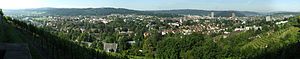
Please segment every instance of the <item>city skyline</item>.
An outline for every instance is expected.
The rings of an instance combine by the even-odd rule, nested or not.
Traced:
[[[105,7],[124,8],[138,10],[163,10],[182,9],[188,9],[209,10],[227,10],[248,11],[256,11],[260,12],[269,11],[288,11],[299,12],[300,8],[297,7],[300,6],[300,1],[292,0],[125,0],[127,1],[121,0],[0,0],[0,1],[4,2],[8,2],[0,4],[0,8],[7,9],[17,9],[38,8],[48,7],[59,8],[100,8]]]

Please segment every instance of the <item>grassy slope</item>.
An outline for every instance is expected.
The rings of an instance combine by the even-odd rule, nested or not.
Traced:
[[[259,33],[258,35],[262,38],[255,37],[257,38],[248,39],[248,38],[257,36],[255,35],[257,34],[251,34],[247,32],[231,33],[227,38],[223,39],[222,40],[222,35],[213,38],[215,42],[216,43],[221,47],[224,49],[228,49],[234,51],[237,56],[231,56],[227,58],[235,58],[233,57],[241,58],[245,58],[259,56],[262,54],[270,52],[275,52],[291,44],[294,44],[300,41],[299,37],[300,35],[300,33],[298,32],[300,29],[300,28],[292,26],[293,25],[298,24],[294,22],[289,22],[287,28],[279,30],[280,31],[257,32]],[[233,48],[228,48],[228,47],[232,47]]]
[[[1,28],[0,31],[0,43],[23,43],[28,44],[28,46],[29,48],[33,59],[39,59],[52,58],[52,57],[55,58],[56,55],[54,57],[47,54],[51,54],[53,50],[51,50],[55,48],[52,48],[48,50],[46,50],[46,51],[42,49],[44,46],[43,47],[39,47],[35,45],[36,42],[30,40],[35,39],[43,39],[41,38],[37,38],[36,36],[32,35],[32,32],[27,31],[21,28],[20,24],[13,23],[13,21],[7,21],[5,22],[3,23],[5,24],[0,23]],[[103,52],[103,56],[99,51],[100,55],[99,57],[108,58],[108,59],[111,58],[119,58],[119,54],[108,54],[108,55]],[[72,57],[68,55],[70,54],[66,54],[66,55],[58,55],[61,56],[62,59],[63,57],[64,56],[68,59],[69,56],[70,58]],[[75,52],[71,52],[74,53],[77,51],[75,49]],[[62,54],[65,52],[61,51],[62,52],[64,52],[60,54]],[[87,53],[85,54],[89,54],[91,53]],[[126,58],[126,56],[123,57]],[[60,58],[58,57],[56,57],[56,58]],[[51,46],[53,47],[52,44]],[[121,58],[124,56],[120,57]],[[62,43],[61,41],[60,43]],[[82,52],[81,54],[83,54]],[[5,39],[2,39],[3,38]]]
[[[266,33],[259,35],[263,38],[257,38],[247,44],[242,47],[242,49],[245,49],[250,47],[253,48],[257,49],[260,48],[266,48],[270,46],[279,45],[280,47],[284,47],[283,46],[291,43],[295,43],[300,39],[294,39],[292,38],[297,38],[298,32],[296,31],[300,30],[299,28],[293,27],[289,27],[289,28],[275,32],[271,33],[273,32],[269,32],[268,31],[269,35]]]

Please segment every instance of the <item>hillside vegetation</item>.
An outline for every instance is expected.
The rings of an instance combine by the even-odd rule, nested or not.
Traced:
[[[61,38],[58,37],[45,31],[41,28],[37,28],[32,25],[28,24],[25,23],[9,17],[0,15],[2,17],[0,25],[1,26],[0,31],[0,43],[21,43],[28,44],[30,50],[32,55],[33,59],[96,59],[127,59],[127,57],[118,54],[110,53],[109,54],[102,51],[100,51],[93,49],[81,46],[80,45],[65,39]]]

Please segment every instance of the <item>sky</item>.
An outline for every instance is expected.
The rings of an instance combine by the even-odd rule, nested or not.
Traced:
[[[98,8],[105,7],[124,8],[138,10],[161,10],[182,9],[189,9],[210,10],[228,10],[249,11],[289,11],[300,12],[300,0],[0,0],[1,1],[0,6],[0,8],[7,9],[16,9],[37,8],[47,7],[62,8]]]

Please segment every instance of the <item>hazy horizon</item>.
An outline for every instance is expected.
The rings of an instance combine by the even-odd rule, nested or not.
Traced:
[[[267,12],[285,11],[292,12],[300,12],[300,8],[297,7],[300,6],[300,0],[296,1],[297,0],[149,0],[125,0],[127,1],[119,0],[0,0],[1,1],[7,3],[4,3],[0,4],[0,8],[7,9],[18,9],[39,8],[43,8],[47,7],[56,8],[101,8],[106,7],[119,8],[123,8],[137,10],[166,10],[187,9],[206,10],[227,11],[225,10],[245,11]]]

